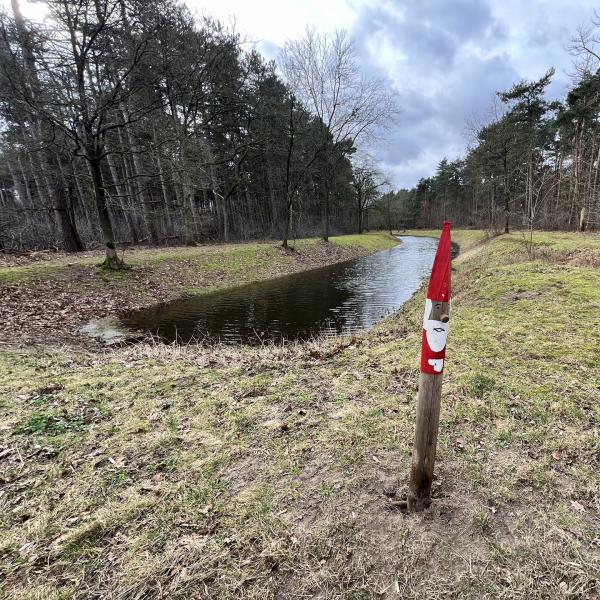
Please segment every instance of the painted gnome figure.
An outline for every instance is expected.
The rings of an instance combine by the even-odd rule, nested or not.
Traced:
[[[415,440],[412,457],[407,503],[409,511],[422,511],[430,505],[440,412],[442,379],[450,314],[451,276],[451,253],[450,222],[444,222],[442,232],[433,265],[427,295],[423,324],[421,362],[415,433]]]
[[[421,363],[421,373],[438,374],[443,373],[450,314],[451,276],[451,255],[450,222],[446,221],[443,225],[442,232],[433,265],[427,293],[423,324]]]

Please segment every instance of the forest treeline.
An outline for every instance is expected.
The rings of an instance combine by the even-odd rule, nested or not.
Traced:
[[[513,227],[518,229],[579,230],[600,229],[600,20],[596,16],[587,27],[580,29],[568,48],[574,57],[572,85],[563,101],[549,101],[545,94],[555,72],[552,68],[536,81],[521,81],[508,90],[498,93],[491,121],[473,129],[473,139],[465,158],[457,160],[442,160],[431,177],[421,179],[413,189],[387,193],[377,203],[376,224],[386,227],[437,227],[442,219],[451,219],[456,226],[484,228],[496,232],[509,232]]]
[[[42,23],[24,19],[17,0],[12,0],[12,10],[2,14],[0,37],[0,117],[2,126],[0,152],[0,249],[54,247],[73,252],[101,242],[107,247],[107,266],[120,267],[116,248],[120,244],[193,244],[207,241],[271,237],[287,241],[292,236],[361,230],[363,213],[381,185],[380,176],[368,161],[356,159],[356,149],[394,116],[397,108],[382,82],[359,75],[354,44],[343,31],[324,36],[309,28],[303,38],[287,43],[282,56],[282,74],[234,32],[209,18],[195,19],[180,0],[46,0],[48,15]]]
[[[498,95],[492,118],[474,129],[470,147],[464,159],[440,161],[436,173],[409,190],[390,191],[389,182],[363,151],[366,144],[381,134],[399,113],[391,92],[382,81],[361,75],[354,43],[344,32],[323,35],[309,28],[301,38],[286,43],[279,66],[266,60],[234,31],[207,17],[195,18],[180,0],[45,0],[48,14],[42,23],[24,19],[17,0],[11,0],[12,10],[0,14],[0,250],[59,248],[72,252],[104,244],[108,266],[119,268],[118,245],[171,245],[258,238],[288,239],[300,236],[361,231],[367,227],[437,227],[444,218],[458,225],[506,232],[512,228],[577,229],[597,228],[600,222],[599,180],[600,162],[600,19],[580,31],[569,47],[575,58],[572,86],[562,101],[550,101],[545,92],[555,72],[551,69],[536,81],[522,81]]]

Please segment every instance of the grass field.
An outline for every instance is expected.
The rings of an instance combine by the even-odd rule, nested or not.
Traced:
[[[456,232],[453,239],[462,247],[453,271],[453,300],[433,506],[424,513],[411,516],[397,510],[395,500],[405,492],[413,432],[423,293],[364,336],[295,346],[250,348],[137,346],[102,352],[54,345],[24,348],[6,344],[0,354],[0,532],[0,596],[13,599],[289,599],[579,598],[593,600],[600,598],[600,473],[599,395],[600,238],[588,234],[536,234],[532,258],[520,234],[488,238],[481,232]]]
[[[290,241],[295,252],[284,252],[278,243],[261,242],[166,248],[137,248],[123,250],[119,254],[133,270],[142,269],[150,276],[162,274],[161,266],[168,265],[176,270],[181,266],[195,268],[203,274],[223,269],[235,284],[241,278],[264,277],[263,272],[270,262],[273,267],[279,266],[283,269],[299,255],[307,260],[320,260],[326,253],[327,244],[315,238]],[[125,285],[130,272],[112,272],[96,268],[103,261],[103,253],[99,249],[75,254],[45,252],[31,253],[21,262],[17,259],[6,258],[4,266],[0,257],[0,283],[16,283],[50,277],[70,280],[78,269],[91,267],[96,277],[91,277],[84,283],[100,285],[112,276],[116,281]],[[330,241],[334,245],[377,251],[391,247],[396,243],[390,236],[383,233],[366,233],[331,237]]]

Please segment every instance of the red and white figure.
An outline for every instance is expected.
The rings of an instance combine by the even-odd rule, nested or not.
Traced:
[[[450,222],[445,221],[443,227],[432,269],[427,294],[423,324],[421,362],[421,372],[429,374],[439,374],[443,373],[450,314],[451,282],[451,247]]]

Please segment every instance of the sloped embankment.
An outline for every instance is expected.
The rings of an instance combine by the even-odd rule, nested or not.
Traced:
[[[464,253],[455,263],[453,308],[433,507],[419,516],[399,513],[390,498],[403,490],[410,458],[423,295],[368,334],[357,338],[283,348],[203,349],[145,346],[102,353],[61,350],[11,350],[0,355],[2,475],[0,556],[3,572],[1,590],[10,598],[382,598],[597,598],[599,570],[599,367],[600,271],[542,257],[530,258],[520,236],[501,236]],[[597,248],[596,237],[547,235],[536,237],[536,248]],[[454,238],[465,249],[482,235],[456,232]]]

